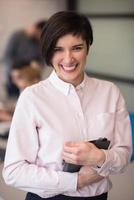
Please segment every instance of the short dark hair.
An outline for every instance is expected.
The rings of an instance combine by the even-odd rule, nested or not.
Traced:
[[[19,70],[23,69],[28,66],[30,65],[31,61],[25,60],[18,60],[14,61],[11,67],[11,70]]]
[[[37,22],[36,21],[35,26],[38,30],[42,31],[42,30],[44,27],[46,23],[46,20],[41,20]]]
[[[88,19],[85,15],[79,14],[75,12],[71,11],[63,11],[56,13],[49,18],[44,28],[43,29],[41,36],[41,41],[40,39],[41,45],[42,53],[44,60],[47,65],[51,65],[51,61],[54,53],[54,49],[58,39],[67,34],[71,34],[81,36],[86,41],[87,47],[87,51],[89,48],[89,44],[90,46],[93,42],[93,34],[92,27]]]

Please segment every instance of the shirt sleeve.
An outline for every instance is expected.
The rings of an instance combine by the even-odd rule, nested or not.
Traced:
[[[126,109],[125,102],[118,88],[116,88],[118,95],[118,100],[116,106],[115,118],[115,122],[114,133],[113,131],[114,138],[111,146],[108,150],[104,150],[105,156],[106,154],[106,159],[102,166],[99,168],[95,168],[99,174],[105,177],[113,174],[120,173],[124,171],[127,165],[130,161],[132,150],[132,137],[130,121],[129,114]]]
[[[77,173],[69,173],[60,171],[56,171],[45,167],[39,166],[36,163],[39,147],[38,134],[36,128],[35,121],[34,117],[32,103],[29,99],[31,98],[27,90],[27,88],[21,95],[17,103],[13,118],[12,120],[10,132],[8,140],[5,158],[4,166],[3,171],[3,175],[4,179],[7,184],[21,189],[26,191],[35,193],[42,197],[48,197],[56,195],[65,192],[76,191],[77,187]]]

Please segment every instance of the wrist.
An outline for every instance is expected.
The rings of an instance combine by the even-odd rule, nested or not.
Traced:
[[[86,172],[84,173],[79,172],[78,174],[77,185],[77,189],[81,189],[82,188],[88,184],[90,183],[90,178],[89,178],[87,173]]]
[[[99,149],[99,154],[97,163],[97,167],[99,167],[100,168],[104,163],[106,159],[106,156],[103,150],[104,149]]]

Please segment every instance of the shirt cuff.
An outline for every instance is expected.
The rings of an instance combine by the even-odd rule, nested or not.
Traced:
[[[103,151],[105,154],[106,159],[105,160],[103,164],[102,165],[102,166],[97,167],[93,167],[94,170],[97,171],[98,174],[105,177],[109,175],[109,170],[111,166],[111,164],[109,163],[111,163],[109,159],[108,158],[108,150],[103,150]]]
[[[61,187],[61,190],[64,190],[66,192],[72,191],[76,191],[77,189],[77,185],[78,173],[74,173],[62,172],[58,172],[59,182],[59,190]]]

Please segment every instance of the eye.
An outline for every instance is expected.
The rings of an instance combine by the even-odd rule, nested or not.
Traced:
[[[79,51],[83,49],[83,46],[74,46],[72,49],[76,51]]]
[[[60,47],[55,47],[54,50],[54,52],[60,52],[64,50]]]

